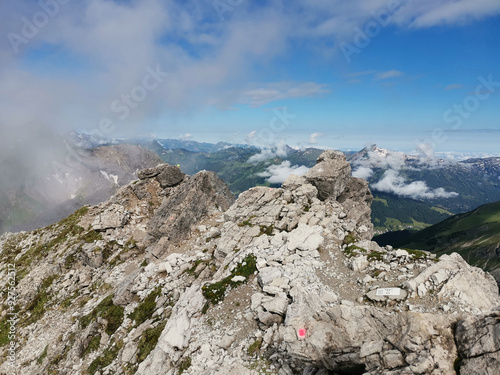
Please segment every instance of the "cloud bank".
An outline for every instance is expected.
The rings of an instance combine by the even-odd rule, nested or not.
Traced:
[[[424,181],[414,181],[410,183],[406,182],[404,177],[400,176],[397,171],[390,169],[384,172],[384,174],[381,180],[371,185],[373,189],[384,192],[415,199],[453,198],[458,196],[459,194],[455,192],[447,192],[444,188],[430,189]]]
[[[310,169],[305,166],[291,166],[291,162],[285,159],[281,164],[277,165],[272,165],[268,167],[266,171],[256,174],[260,177],[268,177],[266,181],[270,183],[277,184],[283,183],[292,173],[299,176],[303,175]]]
[[[285,158],[287,155],[287,149],[286,151],[287,145],[283,142],[281,142],[276,145],[270,148],[266,148],[262,149],[260,153],[256,154],[249,158],[247,162],[254,164],[268,160],[277,157]]]

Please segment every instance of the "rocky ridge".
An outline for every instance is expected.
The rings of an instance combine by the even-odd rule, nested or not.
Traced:
[[[290,176],[281,188],[255,187],[241,194],[236,201],[225,184],[212,172],[203,171],[189,178],[177,168],[166,164],[137,173],[139,179],[121,188],[109,201],[93,207],[85,207],[59,223],[37,231],[3,235],[0,239],[2,262],[1,286],[10,282],[6,264],[15,264],[18,321],[15,325],[16,365],[26,374],[293,374],[456,374],[494,374],[500,367],[500,299],[494,278],[477,268],[469,266],[457,253],[437,259],[427,252],[380,247],[370,240],[374,232],[370,219],[371,194],[366,181],[351,177],[349,165],[341,153],[327,150],[305,177]],[[4,305],[0,320],[1,372],[9,372],[8,306]]]

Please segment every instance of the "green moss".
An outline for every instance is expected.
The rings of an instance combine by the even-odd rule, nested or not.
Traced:
[[[240,227],[247,226],[253,227],[255,225],[251,223],[251,220],[256,217],[253,215],[251,216],[246,220],[240,223],[238,223],[239,228]]]
[[[83,355],[84,357],[91,353],[92,352],[93,352],[99,349],[101,338],[101,334],[98,334],[92,338],[88,345],[85,349]]]
[[[132,238],[134,237],[130,237],[130,239],[125,243],[124,248],[125,250],[129,250],[136,247],[137,246],[137,242]]]
[[[351,232],[346,235],[343,241],[343,244],[349,245],[353,243],[357,242],[357,239],[354,233]]]
[[[8,337],[9,333],[10,325],[7,318],[5,318],[0,321],[0,347],[2,347],[8,344],[9,344],[10,341]]]
[[[146,267],[148,265],[148,261],[146,260],[144,260],[140,265],[140,267]]]
[[[90,230],[83,235],[81,237],[82,240],[87,243],[92,243],[103,239],[102,236],[102,234],[94,230]]]
[[[117,357],[119,353],[123,346],[123,341],[121,340],[116,343],[112,343],[103,351],[102,355],[96,358],[89,366],[87,370],[88,374],[93,375],[99,370],[101,370],[106,367],[110,365]]]
[[[39,320],[45,313],[46,305],[50,299],[47,290],[58,276],[56,275],[51,275],[43,280],[41,286],[39,287],[37,295],[35,297],[27,307],[26,310],[30,312],[30,316],[23,319],[23,324],[28,325]]]
[[[64,264],[65,269],[71,269],[72,265],[74,264],[76,260],[76,255],[74,254],[70,254],[72,255],[68,255],[65,259]]]
[[[47,357],[47,353],[48,345],[46,345],[44,349],[44,350],[40,356],[37,360],[37,364],[41,365],[46,357]]]
[[[77,236],[85,230],[77,224],[81,221],[80,220],[88,211],[88,207],[83,207],[74,213],[56,224],[43,228],[44,231],[51,231],[56,233],[55,237],[48,241],[43,243],[39,243],[29,248],[20,258],[15,260],[17,275],[17,283],[28,273],[32,263],[44,257],[52,251],[59,245],[67,241],[69,238]],[[2,254],[4,263],[14,263],[14,260],[22,249],[19,245],[25,235],[19,235],[14,237],[4,246],[4,250]]]
[[[190,368],[192,361],[191,357],[188,356],[188,357],[182,360],[179,365],[179,370],[178,375],[184,374],[183,373],[183,372]]]
[[[357,255],[367,253],[367,250],[363,248],[359,247],[355,245],[350,245],[344,250],[344,255],[345,253],[346,257],[350,258]]]
[[[428,253],[425,252],[425,251],[409,249],[405,248],[404,250],[405,250],[415,259],[424,259],[428,257]]]
[[[217,283],[204,285],[202,288],[202,293],[207,300],[214,305],[222,301],[228,288],[232,287],[236,287],[241,284],[246,282],[248,277],[256,271],[256,255],[250,254],[242,262],[237,265],[230,275]],[[244,276],[246,280],[235,282],[231,280],[235,276]],[[206,303],[202,312],[206,313],[208,307]]]
[[[134,310],[129,316],[130,318],[136,322],[134,327],[136,327],[143,323],[147,320],[151,318],[153,314],[156,309],[156,300],[161,294],[161,286],[159,286],[153,290]]]
[[[60,354],[55,357],[51,359],[47,369],[47,374],[50,375],[56,375],[60,373],[57,369],[58,366],[60,362],[66,359],[69,352],[72,347],[72,345],[65,345],[63,350]],[[67,343],[74,343],[75,333],[71,333],[66,340]],[[62,336],[60,336],[58,341],[61,342],[62,340]]]
[[[383,271],[378,269],[374,271],[372,275],[372,277],[378,277]]]
[[[262,344],[262,338],[258,338],[249,346],[247,350],[247,354],[250,356],[254,356],[260,349]]]
[[[270,236],[272,235],[274,229],[274,225],[267,226],[261,225],[260,228],[260,232],[259,236],[264,235],[264,234]]]
[[[60,306],[64,309],[65,309],[69,308],[72,304],[74,300],[80,296],[80,291],[76,291],[71,295],[65,298],[60,304]]]
[[[80,318],[80,323],[82,326],[82,328],[86,328],[92,321],[96,320],[98,316],[106,320],[107,324],[105,330],[108,335],[112,335],[121,325],[123,323],[124,313],[124,307],[114,305],[112,301],[113,293],[98,304],[90,314]]]
[[[382,252],[375,251],[371,251],[367,256],[368,261],[382,261],[383,259],[384,253]]]
[[[197,276],[195,272],[198,267],[201,264],[205,264],[207,267],[210,263],[210,260],[205,260],[197,259],[193,264],[193,266],[185,271],[184,272],[192,276],[198,277]]]
[[[149,354],[156,346],[160,336],[165,326],[166,320],[156,327],[147,329],[142,335],[139,341],[138,346],[138,363],[144,361]]]

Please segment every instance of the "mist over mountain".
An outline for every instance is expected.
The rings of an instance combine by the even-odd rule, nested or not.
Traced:
[[[85,145],[98,146],[93,148],[82,148],[79,143],[74,143],[75,138],[74,134],[67,136],[37,126],[32,128],[33,132],[11,133],[2,140],[6,148],[2,148],[0,163],[1,170],[0,179],[0,232],[7,230],[16,231],[36,228],[56,222],[83,205],[88,204],[96,204],[109,198],[117,188],[136,178],[136,170],[154,166],[161,163],[161,159],[152,152],[138,146],[126,145],[99,146],[95,143],[86,142]]]

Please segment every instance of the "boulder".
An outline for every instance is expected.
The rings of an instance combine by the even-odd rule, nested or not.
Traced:
[[[338,151],[327,150],[320,155],[317,160],[317,164],[304,175],[306,181],[316,187],[318,191],[318,198],[321,200],[325,200],[329,198],[335,199],[343,193],[348,183],[351,173],[351,169],[350,165],[346,160],[345,156],[342,152]]]

